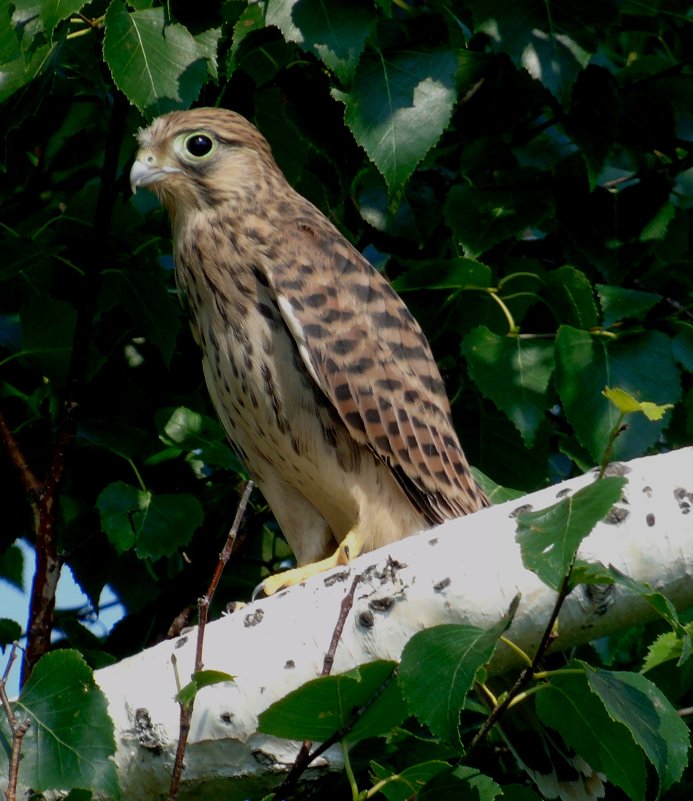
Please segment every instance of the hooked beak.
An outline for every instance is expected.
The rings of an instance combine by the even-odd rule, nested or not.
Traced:
[[[181,169],[174,167],[157,165],[152,156],[148,156],[145,160],[137,159],[133,164],[130,173],[130,184],[131,190],[134,194],[138,187],[146,187],[156,183],[162,180],[168,175],[174,173],[182,173]]]

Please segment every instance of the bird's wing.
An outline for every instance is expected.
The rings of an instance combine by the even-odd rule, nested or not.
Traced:
[[[308,371],[334,407],[355,441],[368,446],[388,466],[411,500],[431,524],[474,511],[488,503],[473,480],[453,426],[444,385],[422,329],[386,280],[323,217],[306,217],[288,221],[282,233],[282,259],[273,259],[265,269],[284,319],[295,340]]]

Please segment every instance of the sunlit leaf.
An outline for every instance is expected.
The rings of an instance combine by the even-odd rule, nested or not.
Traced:
[[[604,518],[610,509],[621,497],[626,480],[619,477],[608,477],[581,489],[546,509],[518,513],[516,539],[521,549],[523,564],[538,575],[545,583],[555,589],[559,588],[571,565],[582,540],[591,533],[597,523]]]
[[[384,176],[391,194],[402,187],[422,159],[439,138],[450,119],[455,98],[455,57],[449,50],[440,49],[427,51],[380,52],[364,56],[359,65],[350,92],[333,90],[333,94],[345,104],[345,120],[355,138]]]
[[[184,26],[177,23],[166,23],[166,10],[162,7],[129,12],[123,0],[113,0],[109,6],[105,19],[104,56],[117,86],[140,111],[150,116],[177,108],[187,108],[195,100],[207,78],[211,44],[208,38],[198,42]]]
[[[115,763],[110,759],[116,748],[112,721],[108,714],[106,699],[94,681],[92,672],[78,652],[65,649],[46,653],[36,665],[19,698],[13,705],[15,715],[20,719],[28,719],[31,724],[22,742],[21,780],[38,791],[63,789],[67,787],[91,788],[120,799]],[[7,737],[7,722],[4,716],[0,720],[0,728]],[[0,765],[6,762],[6,753],[0,748]]]
[[[437,736],[454,745],[460,745],[459,728],[459,719],[467,694],[473,685],[477,673],[490,659],[499,638],[512,622],[520,598],[516,598],[507,615],[491,628],[483,629],[467,625],[445,624],[433,627],[417,633],[409,641],[403,650],[400,668],[399,680],[410,710]]]

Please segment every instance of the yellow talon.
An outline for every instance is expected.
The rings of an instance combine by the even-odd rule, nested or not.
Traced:
[[[268,597],[275,594],[281,590],[304,582],[313,576],[335,567],[348,565],[352,559],[360,554],[363,547],[363,537],[357,532],[353,530],[347,534],[333,554],[324,559],[270,576],[261,582],[253,593],[253,599],[260,597]]]

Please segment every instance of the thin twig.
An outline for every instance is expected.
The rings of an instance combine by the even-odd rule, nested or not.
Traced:
[[[273,796],[272,801],[282,801],[283,796],[289,793],[294,787],[300,777],[314,759],[344,736],[341,732],[337,732],[328,740],[311,753],[312,741],[308,740],[303,742],[293,765],[288,774]],[[333,667],[336,649],[341,638],[346,621],[353,604],[356,588],[362,578],[362,574],[357,574],[353,579],[350,589],[341,601],[339,614],[328,649],[325,655],[321,672],[322,677],[329,675]],[[353,727],[360,716],[361,711],[349,728]]]
[[[18,646],[15,641],[12,646],[6,668],[0,681],[0,702],[4,710],[12,736],[12,744],[8,770],[8,781],[5,797],[7,801],[16,801],[16,794],[18,782],[22,741],[30,726],[31,722],[29,718],[19,721],[17,720],[6,692],[6,683],[16,656]]]
[[[224,546],[221,552],[213,575],[205,595],[198,599],[198,606],[199,618],[198,622],[194,668],[194,673],[201,671],[203,667],[203,655],[204,637],[208,616],[209,608],[225,566],[230,558],[240,525],[251,493],[254,486],[253,481],[249,480],[246,484]],[[191,723],[194,705],[194,697],[188,702],[179,701],[180,711],[179,735],[174,762],[169,793],[169,801],[174,801],[178,795]]]
[[[515,683],[499,705],[495,706],[482,726],[473,739],[465,754],[465,758],[471,753],[487,735],[508,708],[515,697],[522,692],[532,679],[548,648],[555,639],[555,625],[560,611],[571,589],[572,565],[560,586],[555,604],[531,663],[521,671]]]
[[[19,479],[28,495],[33,508],[38,502],[41,490],[41,485],[37,478],[31,469],[13,433],[0,411],[0,439],[9,457],[17,472]]]
[[[362,574],[357,574],[354,578],[350,588],[346,595],[342,600],[340,607],[340,613],[335,626],[329,647],[324,659],[321,676],[325,676],[330,674],[334,664],[336,649],[341,638],[348,615],[353,605],[356,588],[362,578]]]

